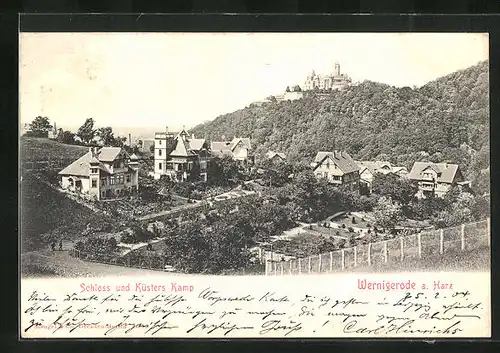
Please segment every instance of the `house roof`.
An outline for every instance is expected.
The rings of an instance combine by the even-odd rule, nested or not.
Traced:
[[[102,147],[98,152],[98,157],[99,161],[107,162],[111,162],[115,160],[118,156],[122,150],[122,148],[118,147]]]
[[[171,153],[170,152],[170,156],[179,157],[188,157],[196,155],[196,153],[191,150],[189,146],[189,143],[181,138],[177,138],[176,141],[175,147]]]
[[[103,162],[113,162],[120,153],[122,149],[118,147],[103,147],[97,152],[94,157],[90,151],[66,167],[57,174],[62,175],[71,175],[75,176],[88,177],[89,173],[90,163],[98,163],[98,168],[107,173],[110,173],[110,171]]]
[[[405,167],[393,167],[392,172],[394,173],[403,172],[408,173],[407,168]]]
[[[250,138],[235,138],[230,142],[230,146],[231,150],[235,150],[234,149],[240,141],[243,143],[243,146],[249,149],[251,149],[251,145]]]
[[[409,179],[415,180],[419,180],[423,179],[422,172],[426,169],[430,168],[442,174],[436,178],[438,182],[452,183],[459,169],[458,164],[441,163],[419,162],[415,162],[413,166],[409,175]]]
[[[189,146],[191,150],[193,150],[198,151],[202,149],[206,141],[205,139],[190,139],[189,142]]]
[[[349,173],[359,171],[359,167],[347,152],[342,151],[338,151],[328,152],[321,151],[317,153],[313,163],[316,163],[315,170],[326,158],[330,158],[344,173]]]
[[[211,153],[215,156],[220,156],[218,157],[227,156],[232,156],[231,144],[230,142],[226,142],[222,141],[224,142],[211,142]]]
[[[90,151],[72,163],[58,173],[60,175],[70,175],[84,177],[89,177],[90,167],[90,162],[92,158],[92,154]],[[100,165],[103,164],[99,162],[99,167],[105,167]]]
[[[286,159],[286,157],[284,153],[281,153],[272,151],[268,151],[267,154],[266,154],[269,159],[274,158],[276,156],[277,156],[283,159]]]
[[[360,170],[360,172],[362,172],[366,169],[367,169],[373,174],[377,173],[375,172],[380,172],[384,173],[384,167],[389,168],[385,170],[387,171],[385,172],[390,172],[392,171],[392,167],[390,163],[389,162],[381,161],[355,161],[355,163],[359,166]]]

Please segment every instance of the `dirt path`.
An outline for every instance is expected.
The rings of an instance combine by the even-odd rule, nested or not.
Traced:
[[[178,276],[187,276],[187,274],[169,273],[166,272],[111,265],[85,261],[74,258],[70,256],[67,250],[60,251],[42,250],[40,251],[23,254],[21,258],[22,263],[40,266],[53,270],[58,277],[92,277],[115,276],[149,276],[153,275]]]

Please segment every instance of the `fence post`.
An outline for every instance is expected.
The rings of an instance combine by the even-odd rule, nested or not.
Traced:
[[[403,262],[404,258],[404,240],[402,236],[400,239],[400,253],[401,251],[400,257],[400,261]]]
[[[292,268],[293,260],[290,260],[289,263],[289,275],[292,275]]]
[[[355,246],[354,249],[354,267],[357,267],[357,246]]]
[[[309,256],[308,259],[308,272],[310,275],[311,271],[311,256]]]
[[[269,263],[266,258],[265,265],[265,274],[266,276],[269,274],[268,267],[268,263]]]
[[[368,243],[367,254],[367,258],[368,266],[371,266],[371,247],[372,243]]]
[[[388,261],[388,256],[387,241],[384,241],[384,249],[383,247],[384,255],[384,263],[387,263]]]
[[[444,229],[440,229],[440,254],[442,255],[444,252]]]
[[[333,271],[333,252],[330,252],[330,271]]]
[[[298,261],[298,274],[301,274],[301,258],[299,258]]]
[[[278,263],[274,262],[274,274],[276,277],[277,273],[277,264]]]
[[[488,217],[487,220],[487,241],[489,248],[491,245],[491,228],[490,217]]]
[[[420,232],[418,235],[417,233],[418,249],[418,258],[421,259],[422,255],[421,237],[421,236]]]
[[[320,253],[318,256],[319,263],[318,264],[318,272],[321,273],[321,268],[322,256]]]
[[[345,256],[344,249],[342,249],[341,252],[341,269],[344,270],[345,268]]]
[[[465,224],[462,224],[461,227],[461,250],[464,251],[465,249]]]
[[[284,268],[284,263],[285,262],[281,261],[281,276],[283,276]]]

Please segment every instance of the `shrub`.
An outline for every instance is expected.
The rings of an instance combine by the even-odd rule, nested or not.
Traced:
[[[367,228],[371,228],[371,227],[370,223],[367,223],[366,227],[367,225]]]
[[[352,217],[352,224],[356,224],[356,220],[355,217]]]
[[[344,229],[346,228],[346,225],[344,224],[343,223],[341,227]]]
[[[348,231],[351,233],[354,232],[353,228],[352,227],[348,227]]]

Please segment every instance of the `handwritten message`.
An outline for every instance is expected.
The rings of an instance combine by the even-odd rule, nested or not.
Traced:
[[[173,277],[165,274],[138,281],[137,279],[109,278],[73,280],[66,279],[22,280],[21,337],[215,337],[227,338],[250,337],[260,338],[329,337],[489,337],[490,331],[489,274],[441,274],[406,277],[399,275],[337,275],[274,277]]]

